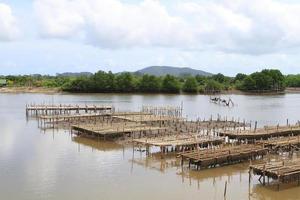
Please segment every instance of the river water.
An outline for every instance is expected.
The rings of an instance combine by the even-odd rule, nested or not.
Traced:
[[[87,199],[122,199],[126,200],[141,199],[149,200],[158,199],[224,199],[224,185],[227,180],[226,199],[300,199],[300,187],[283,186],[279,192],[274,186],[262,187],[255,176],[252,180],[250,185],[248,181],[248,163],[239,164],[200,171],[188,170],[186,166],[182,168],[173,156],[162,160],[156,157],[147,158],[143,152],[135,152],[132,148],[113,143],[96,141],[82,138],[72,138],[68,131],[62,130],[55,130],[43,131],[38,129],[36,120],[27,120],[25,114],[25,103],[93,103],[114,105],[119,111],[140,110],[142,105],[171,105],[178,106],[183,102],[184,116],[190,118],[207,118],[219,115],[247,121],[258,121],[259,127],[268,124],[285,124],[288,117],[290,123],[294,123],[299,120],[300,94],[272,95],[260,96],[250,95],[222,95],[222,98],[231,98],[236,105],[230,108],[215,104],[209,102],[209,96],[201,95],[134,95],[126,94],[66,95],[26,94],[0,94],[0,199],[6,200],[15,199]]]

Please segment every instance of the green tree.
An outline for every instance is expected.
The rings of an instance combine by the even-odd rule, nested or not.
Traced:
[[[63,87],[63,90],[73,92],[89,92],[93,91],[93,83],[90,78],[84,77],[80,77],[75,79],[70,82],[66,83]]]
[[[278,70],[272,70],[274,69],[269,70],[265,69],[260,72],[257,72],[253,73],[245,78],[242,83],[241,86],[242,89],[252,91],[250,90],[261,91],[268,90],[266,91],[279,90],[283,90],[284,88],[284,77],[280,71]]]
[[[272,90],[279,90],[284,88],[284,77],[280,71],[275,69],[269,69],[271,70],[264,69],[266,70],[261,70],[263,71],[261,72],[267,76],[271,77],[272,81],[272,82],[271,86],[270,86]]]
[[[239,73],[235,76],[234,81],[234,82],[238,81],[242,81],[248,76],[245,74]]]
[[[183,90],[184,92],[195,93],[198,91],[198,86],[197,81],[195,77],[190,76],[189,78],[188,76],[184,83],[183,88]]]
[[[176,93],[180,92],[181,86],[180,87],[180,83],[177,79],[177,78],[171,75],[166,75],[163,79],[162,86],[162,90],[163,92],[172,93]]]
[[[126,72],[119,74],[116,78],[116,91],[121,92],[131,92],[135,91],[136,87],[136,81],[131,73]]]
[[[255,90],[256,88],[256,84],[254,80],[251,76],[247,76],[243,81],[243,82],[240,89],[245,90]]]
[[[226,79],[224,75],[220,73],[217,74],[212,76],[212,78],[216,81],[220,83],[224,83]]]
[[[204,76],[198,75],[195,76],[195,77],[199,85],[203,85],[204,86],[208,78]]]
[[[289,75],[285,77],[285,85],[288,87],[300,87],[300,74],[296,75]]]
[[[138,82],[139,91],[144,92],[159,92],[161,87],[161,81],[158,77],[151,75],[146,74],[144,75],[143,75],[139,83]]]
[[[92,81],[93,89],[91,89],[95,92],[113,92],[115,89],[115,79],[114,74],[111,73],[113,72],[109,72],[107,73],[103,71],[99,71],[92,76]]]
[[[209,93],[214,92],[212,93],[216,92],[220,92],[222,89],[222,85],[218,82],[212,79],[211,79],[207,81],[205,87],[205,91]]]

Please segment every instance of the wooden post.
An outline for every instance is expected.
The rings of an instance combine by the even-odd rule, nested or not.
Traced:
[[[225,181],[224,193],[224,197],[226,200],[227,188],[227,181]]]
[[[266,166],[264,164],[263,169],[263,185],[265,185],[265,170]]]

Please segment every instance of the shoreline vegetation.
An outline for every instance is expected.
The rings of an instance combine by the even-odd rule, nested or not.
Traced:
[[[60,88],[39,87],[32,87],[11,86],[7,87],[0,87],[0,93],[17,93],[15,94],[22,93],[30,93],[35,94],[33,93],[50,94],[97,94],[95,91],[94,93],[88,92],[81,92],[83,93],[75,92],[70,92],[64,91]],[[242,91],[234,89],[230,90],[222,91],[218,93],[214,93],[215,95],[228,94],[243,94],[248,95],[246,94],[252,95],[257,94],[266,95],[271,94],[269,95],[276,94],[285,94],[289,93],[291,94],[296,93],[300,93],[300,87],[287,87],[289,88],[285,88],[285,90],[281,91],[274,91],[256,92],[252,92]],[[185,94],[204,95],[208,95],[212,94],[213,95],[212,93],[188,93],[184,92],[178,93],[146,93],[138,92],[122,93],[114,92],[112,93],[106,93],[109,94]],[[100,93],[102,92],[97,92]]]
[[[99,71],[94,74],[77,76],[63,76],[59,75],[55,76],[43,75],[0,76],[0,79],[5,80],[5,85],[0,86],[0,93],[53,93],[109,93],[156,94],[244,94],[267,94],[290,93],[300,93],[300,74],[296,75],[290,75],[284,76],[279,70],[265,69],[260,72],[256,72],[249,75],[239,73],[234,77],[229,77],[219,73],[211,76],[203,76],[199,75],[193,76],[189,75],[171,76],[173,75],[157,76],[145,74],[139,74],[126,72],[122,73],[114,74],[110,72]]]

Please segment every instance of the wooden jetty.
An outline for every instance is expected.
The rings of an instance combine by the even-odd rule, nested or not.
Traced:
[[[271,138],[267,140],[263,140],[257,143],[260,143],[267,147],[272,151],[278,152],[279,151],[285,151],[292,152],[295,150],[299,150],[300,140],[300,135],[296,136],[289,137],[291,136],[285,137]]]
[[[91,112],[97,113],[95,112],[110,112],[114,111],[114,107],[113,106],[99,105],[67,105],[63,104],[55,105],[45,105],[43,104],[39,105],[33,104],[35,105],[26,105],[26,115],[33,115],[37,116],[42,115],[46,115],[65,114],[70,114],[73,112],[77,113],[84,112],[86,113]]]
[[[246,144],[240,145],[220,148],[216,149],[215,148],[202,150],[196,150],[180,153],[178,155],[181,159],[182,166],[186,159],[189,163],[189,168],[192,164],[197,166],[197,170],[204,168],[213,167],[225,164],[230,164],[245,161],[251,159],[255,159],[263,156],[267,154],[268,149],[260,145]]]
[[[234,130],[242,128],[245,129],[249,127],[250,125],[249,123],[243,122],[234,121],[220,120],[219,119],[215,120],[209,119],[211,120],[205,120],[201,121],[201,120],[192,121],[183,120],[176,123],[176,127],[180,127],[178,128],[184,127],[187,129],[202,130],[200,129],[210,130],[212,129],[217,130],[221,129],[222,130]]]
[[[149,115],[151,114],[136,112],[115,112],[113,113],[109,112],[105,112],[103,113],[82,113],[76,114],[48,115],[42,115],[37,117],[38,123],[39,123],[39,127],[44,128],[48,127],[52,127],[56,124],[61,123],[68,123],[69,125],[73,123],[73,124],[84,123],[93,123],[108,121],[117,121],[112,118],[131,116],[130,115],[138,116],[141,115]]]
[[[277,181],[277,189],[279,190],[280,185],[281,183],[285,183],[298,182],[298,185],[300,185],[300,159],[295,159],[297,160],[284,161],[266,162],[261,164],[251,165],[249,167],[249,182],[250,182],[252,174],[260,176],[259,178],[260,184],[261,182],[264,186],[266,183],[266,177],[269,184],[270,177],[273,180]]]
[[[236,130],[223,130],[219,132],[220,137],[221,136],[226,136],[230,139],[245,140],[259,140],[263,139],[264,140],[268,139],[272,137],[278,137],[283,136],[296,135],[300,134],[300,124],[295,124],[297,125],[277,126],[265,126],[264,128],[245,130],[238,129]]]
[[[146,148],[146,153],[150,155],[150,148],[154,146],[159,147],[161,153],[176,152],[181,152],[187,150],[189,150],[206,147],[210,145],[219,145],[223,143],[225,138],[222,137],[212,136],[193,134],[178,134],[174,135],[171,135],[159,137],[135,139],[131,141],[136,145],[141,146],[145,146]]]
[[[110,138],[112,139],[118,137],[122,137],[125,139],[126,137],[133,138],[146,136],[153,135],[158,135],[166,132],[167,131],[165,127],[161,127],[147,126],[143,124],[137,123],[99,123],[95,124],[75,125],[71,125],[71,133],[75,133],[76,135],[83,136],[101,138],[106,139]]]
[[[169,116],[155,115],[148,113],[149,114],[141,115],[128,115],[124,116],[120,115],[116,115],[112,116],[113,118],[124,121],[135,122],[143,123],[156,122],[161,122],[174,121],[178,122],[183,120],[183,118],[179,117]]]

